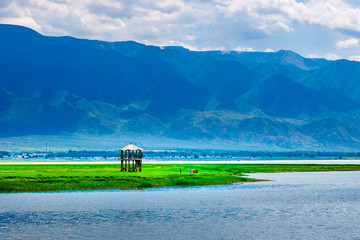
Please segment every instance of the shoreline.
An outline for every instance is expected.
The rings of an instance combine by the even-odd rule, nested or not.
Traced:
[[[203,164],[264,164],[295,164],[310,165],[314,164],[319,165],[360,165],[360,159],[352,160],[310,160],[305,159],[301,160],[208,160],[210,161],[202,160],[187,161],[181,160],[143,160],[143,164],[196,164],[194,165]],[[0,161],[0,165],[57,165],[80,164],[120,164],[120,161],[58,161]]]
[[[257,173],[302,172],[360,171],[360,164],[303,164],[288,164],[285,160],[285,164],[251,164],[195,164],[162,164],[153,164],[149,163],[143,165],[143,172],[121,172],[119,164],[98,164],[94,162],[91,164],[84,163],[80,164],[73,162],[70,164],[29,164],[25,165],[20,163],[16,164],[4,164],[0,165],[0,193],[9,192],[27,192],[73,190],[116,189],[141,189],[157,187],[166,187],[170,186],[179,187],[215,185],[261,181],[265,180],[249,178],[246,174]],[[192,169],[197,169],[196,173],[191,172]]]

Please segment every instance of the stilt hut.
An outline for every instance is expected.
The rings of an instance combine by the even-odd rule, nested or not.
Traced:
[[[142,170],[142,161],[143,153],[144,149],[138,147],[130,143],[130,144],[120,149],[119,148],[120,153],[118,157],[118,158],[121,162],[121,171],[126,171],[133,172],[137,171],[141,172]]]

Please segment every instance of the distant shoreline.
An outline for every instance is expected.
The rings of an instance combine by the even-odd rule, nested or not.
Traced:
[[[183,160],[143,160],[143,164],[302,164],[309,165],[313,164],[320,165],[360,165],[360,159],[346,160],[310,160],[305,159],[301,160],[192,160],[185,161]],[[77,160],[71,161],[49,161],[51,160],[43,161],[26,161],[14,160],[12,161],[0,160],[0,165],[12,165],[10,164],[19,165],[52,165],[75,164],[120,164],[120,161],[81,161]]]

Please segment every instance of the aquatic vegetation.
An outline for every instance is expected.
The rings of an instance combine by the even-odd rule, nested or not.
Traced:
[[[252,165],[212,164],[204,164],[200,165],[190,164],[145,164],[143,167],[143,172],[121,172],[118,164],[89,164],[59,165],[10,165],[0,165],[0,192],[42,191],[75,190],[106,189],[139,189],[155,187],[172,186],[192,186],[209,185],[228,184],[240,182],[252,182],[258,180],[245,177],[245,173],[268,172],[297,172],[320,171],[351,171],[360,170],[360,165],[268,165],[256,164]],[[191,172],[190,169],[197,169],[197,173]]]

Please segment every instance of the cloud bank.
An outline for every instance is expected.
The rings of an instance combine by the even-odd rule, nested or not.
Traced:
[[[353,39],[343,40],[345,41],[340,41],[336,43],[336,47],[339,49],[356,48],[360,47],[359,46],[359,42],[358,39],[352,38]]]
[[[161,45],[181,45],[195,50],[208,49],[223,49],[228,50],[239,49],[264,51],[266,49],[281,49],[281,40],[286,47],[301,51],[301,43],[306,47],[306,42],[301,39],[313,39],[318,37],[315,30],[313,35],[307,33],[302,36],[300,25],[309,28],[320,28],[330,32],[330,36],[340,39],[322,39],[334,47],[333,51],[351,48],[358,48],[358,43],[354,39],[360,35],[360,8],[353,1],[337,0],[263,0],[240,1],[234,0],[102,0],[2,0],[0,4],[0,22],[27,26],[47,35],[69,35],[82,38],[102,39],[110,41],[133,40],[148,44]],[[343,40],[346,36],[350,40]],[[325,55],[325,50],[320,54]]]

